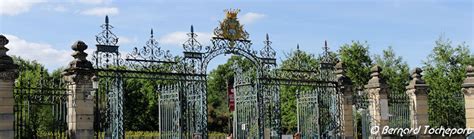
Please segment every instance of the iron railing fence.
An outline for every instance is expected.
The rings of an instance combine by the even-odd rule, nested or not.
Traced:
[[[14,108],[14,136],[16,139],[33,138],[50,138],[54,139],[59,138],[68,138],[66,117],[67,115],[67,100],[68,96],[66,84],[61,77],[52,77],[45,71],[42,68],[40,71],[28,70],[20,70],[20,77],[16,80],[13,94],[15,103]]]
[[[389,120],[389,127],[394,128],[410,128],[411,124],[410,117],[410,99],[408,95],[404,92],[391,92],[388,94]]]
[[[369,105],[369,100],[367,94],[364,90],[358,89],[357,90],[353,95],[353,111],[354,135],[355,133],[354,138],[359,139],[368,139],[370,135],[370,127],[372,119],[372,117],[371,117],[368,109]]]

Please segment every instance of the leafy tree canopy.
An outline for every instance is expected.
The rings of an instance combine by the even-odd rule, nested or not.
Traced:
[[[432,51],[424,62],[424,79],[430,87],[429,98],[429,105],[430,109],[429,114],[430,124],[433,126],[456,127],[464,127],[464,109],[462,101],[461,92],[460,92],[463,81],[466,76],[465,71],[465,67],[470,63],[472,63],[472,58],[470,54],[469,46],[462,44],[453,47],[451,40],[441,37],[436,41],[436,45]]]
[[[405,87],[408,83],[409,79],[409,69],[408,64],[404,61],[403,60],[401,56],[396,56],[396,55],[392,47],[387,48],[389,49],[383,50],[383,55],[375,55],[375,63],[380,66],[383,69],[381,73],[382,77],[386,80],[392,93],[395,93],[400,94],[405,93]]]
[[[367,43],[363,43],[358,41],[354,41],[350,44],[345,44],[340,48],[339,53],[340,60],[345,63],[347,70],[346,68],[346,73],[349,78],[354,82],[355,87],[359,88],[363,88],[363,87],[368,81],[370,77],[370,70],[372,63],[372,61],[369,55],[369,47]]]

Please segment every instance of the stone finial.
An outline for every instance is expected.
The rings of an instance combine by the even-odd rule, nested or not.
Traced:
[[[421,72],[422,74],[423,70],[422,69],[417,67],[418,68],[416,68],[412,71],[411,78],[412,78],[410,82],[409,81],[409,85],[405,88],[410,89],[423,88],[421,89],[428,87],[425,82],[422,78]]]
[[[9,50],[9,49],[5,47],[9,42],[9,41],[4,35],[0,35],[0,71],[4,71],[12,69],[14,70],[17,69],[18,66],[15,64],[14,63],[12,58],[5,53]]]
[[[340,61],[335,65],[336,71],[335,71],[337,79],[340,85],[352,85],[352,82],[350,78],[345,75],[346,74],[345,69],[345,64],[341,61]]]
[[[371,78],[368,83],[365,87],[368,88],[386,88],[387,86],[385,80],[381,77],[381,73],[382,69],[379,65],[376,65],[371,68]]]
[[[369,75],[373,78],[377,77],[378,78],[379,77],[382,70],[382,68],[378,65],[376,65],[372,67],[371,70],[371,75]]]
[[[78,41],[76,42],[71,46],[72,50],[76,51],[71,55],[75,58],[75,60],[79,61],[83,61],[87,59],[86,58],[88,54],[83,51],[89,47],[82,41]]]
[[[92,70],[93,68],[92,63],[86,59],[86,58],[88,54],[83,51],[89,47],[82,41],[76,41],[71,47],[74,51],[72,55],[73,58],[74,56],[74,60],[70,62],[68,67],[65,71],[66,73],[64,74],[75,72],[73,71],[80,70]]]
[[[474,76],[474,67],[472,65],[468,65],[466,69],[468,79],[469,78],[473,78]]]
[[[9,41],[4,35],[0,35],[0,47],[3,47],[9,43]]]
[[[474,67],[472,65],[468,65],[466,68],[466,75],[467,75],[462,86],[464,88],[474,88]]]
[[[1,61],[0,61],[3,65],[4,62],[10,62],[11,58],[10,57],[6,55],[6,53],[9,49],[4,46],[6,45],[10,42],[9,41],[4,35],[0,35],[0,55]]]
[[[344,74],[345,72],[345,65],[342,61],[338,61],[335,66],[336,70],[336,74]]]

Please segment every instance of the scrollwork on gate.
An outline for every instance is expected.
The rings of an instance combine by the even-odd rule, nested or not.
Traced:
[[[111,30],[113,26],[109,24],[109,19],[107,15],[105,18],[105,22],[102,26],[101,24],[102,31],[97,35],[96,34],[97,49],[94,53],[92,57],[92,61],[94,68],[99,69],[106,69],[120,66],[123,62],[123,59],[121,58],[121,54],[119,53],[117,44],[119,39]]]
[[[151,29],[150,33],[150,37],[149,39],[144,46],[140,48],[138,47],[134,47],[131,53],[127,54],[126,59],[126,66],[133,69],[138,70],[152,70],[161,69],[161,70],[165,69],[168,71],[172,69],[173,69],[173,65],[176,63],[173,56],[171,54],[169,50],[164,50],[160,47],[158,42],[154,37],[153,29]]]
[[[255,55],[257,55],[257,51],[251,49],[251,47],[252,43],[248,40],[233,41],[214,37],[211,41],[213,45],[207,46],[206,46],[204,51],[203,62],[202,60],[203,66],[201,68],[206,69],[208,64],[211,60],[219,55],[226,54],[237,54],[243,56],[247,58],[258,67],[260,66],[260,61],[258,57]],[[234,47],[229,47],[232,43]]]
[[[197,39],[198,35],[194,32],[194,28],[195,27],[191,26],[190,33],[187,34],[189,38],[183,45],[184,51],[187,52],[201,52],[202,48],[202,47],[201,43],[197,41]]]
[[[158,41],[154,38],[153,29],[151,29],[150,38],[146,43],[146,45],[141,48],[135,47],[131,53],[126,56],[126,60],[128,61],[147,62],[173,62],[172,56],[169,50],[162,50],[158,45]]]
[[[267,33],[266,36],[266,40],[264,42],[264,47],[260,50],[260,54],[261,58],[275,58],[276,54],[276,52],[271,46],[272,42],[269,39],[269,37]]]
[[[118,42],[119,38],[110,30],[115,27],[109,24],[109,19],[107,15],[105,18],[105,24],[101,25],[101,28],[104,30],[97,35],[96,36],[96,40],[99,45],[105,45],[116,46]]]

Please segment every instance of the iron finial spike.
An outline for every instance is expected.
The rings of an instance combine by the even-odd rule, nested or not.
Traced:
[[[299,50],[300,46],[299,47],[299,43],[297,43],[297,50]]]
[[[194,29],[192,24],[190,29],[191,31],[191,33],[194,33]]]
[[[329,53],[329,49],[326,39],[325,41],[325,46],[324,47],[325,55],[328,55]]]
[[[151,34],[151,38],[155,37],[154,36],[153,29],[152,27],[150,33]]]
[[[267,32],[266,34],[266,40],[268,41],[269,40],[269,36]]]
[[[109,19],[107,14],[105,18],[105,23],[108,24],[109,23]]]

